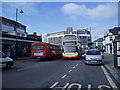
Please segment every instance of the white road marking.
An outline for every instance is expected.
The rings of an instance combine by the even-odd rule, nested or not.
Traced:
[[[75,67],[74,65],[73,70]]]
[[[68,83],[66,83],[66,84],[63,88],[63,89],[68,88],[66,87],[70,84]]]
[[[78,66],[78,64],[75,65]]]
[[[64,75],[64,76],[61,77],[64,78],[68,75]]]
[[[69,84],[70,83],[66,83],[64,87],[55,87],[55,89],[65,90]]]
[[[59,82],[55,82],[50,88],[54,88]]]
[[[74,84],[70,84],[67,90],[69,90],[73,87],[71,86],[78,86],[78,89],[76,90],[81,90],[82,85],[77,83],[72,83]]]
[[[102,88],[106,88],[104,87],[108,88],[112,88],[110,86],[104,85],[99,85],[98,88],[100,90],[106,90]]]
[[[107,78],[107,79],[112,87],[113,89],[117,88],[116,84],[114,82],[111,78],[106,70],[102,65],[101,67],[102,69]]]
[[[71,71],[73,70],[69,70],[69,74]]]
[[[91,84],[88,84],[88,90],[91,90],[92,87]]]

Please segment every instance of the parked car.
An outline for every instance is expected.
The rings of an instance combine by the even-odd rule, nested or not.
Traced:
[[[85,64],[103,64],[102,59],[103,61],[103,57],[102,52],[99,51],[101,50],[95,49],[90,49],[86,52],[85,59]]]
[[[3,67],[7,68],[11,68],[11,67],[13,64],[13,60],[14,59],[10,58],[2,52],[0,50],[0,68],[5,68]]]

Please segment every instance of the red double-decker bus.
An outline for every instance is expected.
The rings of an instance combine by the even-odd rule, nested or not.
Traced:
[[[41,58],[55,58],[61,56],[62,52],[60,46],[54,45],[48,43],[42,42],[38,42],[40,43],[32,43],[31,46],[31,51],[32,49],[31,54],[32,57]]]

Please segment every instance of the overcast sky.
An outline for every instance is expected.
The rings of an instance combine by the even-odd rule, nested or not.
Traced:
[[[19,13],[18,14],[18,22],[19,22],[27,26],[27,31],[28,33],[32,33],[35,31],[39,34],[49,33],[62,31],[66,30],[67,27],[73,27],[75,30],[80,29],[90,28],[91,27],[92,32],[92,36],[93,40],[102,36],[105,34],[105,31],[111,28],[118,26],[118,3],[116,2],[2,2],[2,16],[10,19],[15,20],[15,10],[16,8],[21,9],[23,9],[24,13],[23,14]]]

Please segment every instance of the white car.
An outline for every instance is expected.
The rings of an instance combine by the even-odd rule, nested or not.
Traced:
[[[11,68],[11,67],[13,64],[13,60],[14,59],[10,58],[0,51],[0,68],[5,68],[3,67],[7,68]]]
[[[86,52],[85,59],[85,64],[103,64],[102,60],[103,58],[103,56],[101,52],[97,49],[90,49]]]

